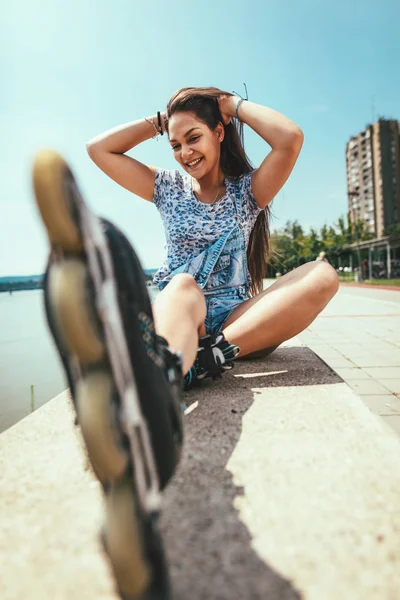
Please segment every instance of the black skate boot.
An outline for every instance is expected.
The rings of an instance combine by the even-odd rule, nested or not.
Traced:
[[[240,354],[240,348],[237,346],[228,342],[222,333],[207,335],[199,338],[199,346],[195,362],[191,368],[184,376],[184,390],[186,391],[200,384],[200,382],[206,378],[210,377],[215,380],[221,377],[224,371],[232,369],[234,365],[233,361]]]
[[[125,600],[171,600],[168,570],[158,528],[158,516],[160,509],[160,493],[171,477],[179,460],[183,438],[182,419],[180,408],[182,381],[180,357],[169,348],[167,342],[155,334],[151,306],[141,266],[130,244],[119,230],[111,224],[94,216],[84,203],[69,167],[59,155],[52,151],[42,151],[36,157],[33,173],[34,188],[38,207],[49,237],[51,252],[45,276],[44,293],[47,319],[67,375],[79,424],[93,469],[105,492],[106,512],[102,541],[111,563],[120,595]]]

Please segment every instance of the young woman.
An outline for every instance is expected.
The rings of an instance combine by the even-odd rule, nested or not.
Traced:
[[[155,278],[159,286],[166,289],[156,299],[153,308],[157,331],[167,339],[172,347],[182,350],[185,374],[192,365],[198,346],[198,337],[221,330],[230,344],[240,347],[240,357],[268,347],[275,347],[307,327],[337,290],[337,277],[334,269],[314,263],[307,264],[283,277],[266,291],[261,291],[268,245],[268,206],[288,178],[298,157],[304,137],[299,127],[278,112],[212,88],[187,88],[179,91],[172,97],[158,125],[156,116],[140,120],[103,134],[88,144],[89,156],[104,172],[121,185],[146,200],[154,202],[163,217],[167,241],[167,258]],[[184,273],[195,273],[198,263],[193,266],[190,259],[197,256],[230,231],[236,221],[242,228],[245,246],[235,257],[248,272],[247,278],[231,281],[233,267],[225,267],[226,277],[223,282],[198,285],[196,277],[189,277]],[[126,155],[128,151],[153,135],[167,132],[173,155],[187,176],[144,165]],[[252,169],[246,156],[234,121],[247,124],[273,148],[257,169]],[[235,187],[240,195],[235,207]]]
[[[207,376],[218,377],[237,357],[273,349],[308,326],[338,290],[336,271],[326,262],[316,261],[299,267],[263,291],[262,284],[268,247],[268,207],[289,176],[301,150],[303,135],[298,126],[278,112],[214,88],[184,88],[169,100],[166,112],[135,121],[102,134],[87,144],[88,155],[108,176],[143,199],[154,203],[164,222],[167,245],[166,258],[154,278],[161,291],[150,307],[141,267],[130,244],[112,224],[96,219],[85,206],[69,168],[55,152],[43,152],[36,159],[34,179],[37,202],[53,248],[45,278],[45,295],[48,320],[67,373],[81,428],[96,475],[102,483],[107,497],[107,516],[103,539],[123,598],[168,598],[168,579],[155,519],[159,506],[158,490],[165,487],[178,461],[183,436],[179,407],[182,374],[187,388]],[[147,140],[164,133],[182,172],[160,169],[140,163],[125,153]],[[246,123],[272,147],[260,166],[253,170],[246,156],[239,133],[239,123]]]

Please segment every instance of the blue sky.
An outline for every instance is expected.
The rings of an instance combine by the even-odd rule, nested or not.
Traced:
[[[32,200],[30,167],[34,152],[41,147],[52,147],[63,153],[73,166],[86,198],[97,212],[115,221],[133,242],[145,267],[157,267],[163,258],[164,235],[156,208],[119,187],[98,170],[85,153],[85,142],[106,129],[157,112],[178,88],[190,85],[215,85],[223,89],[242,91],[246,81],[250,99],[283,112],[300,125],[306,135],[303,150],[291,178],[273,203],[273,229],[282,226],[288,219],[300,221],[306,228],[333,223],[346,212],[345,141],[378,116],[400,119],[400,3],[396,0],[245,0],[189,2],[152,0],[141,2],[137,0],[70,0],[66,3],[59,0],[0,0],[0,70],[2,78],[0,101],[0,275],[42,273],[47,253],[46,239]],[[176,167],[165,137],[158,141],[148,140],[133,155],[144,162],[166,168]],[[249,129],[246,134],[246,149],[255,166],[260,163],[269,147]]]

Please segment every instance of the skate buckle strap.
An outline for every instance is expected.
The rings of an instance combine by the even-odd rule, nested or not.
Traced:
[[[184,375],[184,390],[188,390],[199,383],[204,379],[210,377],[215,380],[221,378],[224,371],[232,369],[234,365],[234,360],[240,352],[240,348],[234,344],[230,344],[224,337],[223,333],[217,333],[200,337],[198,350],[196,359],[190,370]]]
[[[221,378],[222,366],[225,362],[225,358],[221,349],[216,346],[214,337],[210,335],[207,335],[200,338],[200,345],[198,351],[198,358],[200,370],[206,371],[213,379],[217,378]]]

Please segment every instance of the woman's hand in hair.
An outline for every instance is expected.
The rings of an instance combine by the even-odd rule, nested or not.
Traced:
[[[230,124],[232,117],[235,117],[236,105],[239,99],[232,95],[221,95],[218,99],[218,103],[224,125]]]

